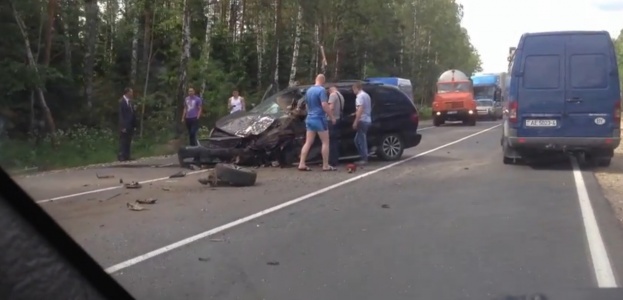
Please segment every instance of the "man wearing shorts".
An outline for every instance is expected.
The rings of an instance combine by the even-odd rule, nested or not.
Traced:
[[[307,109],[306,126],[307,130],[305,143],[301,150],[300,160],[298,168],[301,171],[308,171],[312,170],[306,164],[307,156],[314,141],[317,134],[320,138],[322,143],[321,150],[323,171],[333,171],[337,169],[329,165],[329,143],[328,122],[335,124],[336,120],[328,103],[328,95],[323,85],[325,82],[325,75],[319,74],[316,78],[315,85],[306,90],[305,99]]]

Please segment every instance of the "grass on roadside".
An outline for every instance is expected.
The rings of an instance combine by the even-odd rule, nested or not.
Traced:
[[[0,140],[0,165],[6,170],[13,170],[36,167],[42,170],[48,170],[62,168],[67,168],[115,161],[118,150],[118,135],[111,130],[105,129],[93,129],[82,127],[76,127],[71,130],[57,132],[57,145],[53,146],[49,137],[41,139],[38,144],[31,140]],[[146,134],[143,138],[135,137],[132,144],[132,157],[137,158],[168,154],[176,151],[167,144],[170,137],[153,134]]]
[[[426,106],[421,106],[418,111],[420,120],[428,120],[432,118],[432,110],[431,108]]]

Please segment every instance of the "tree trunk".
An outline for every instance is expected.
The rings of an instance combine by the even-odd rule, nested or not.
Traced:
[[[33,70],[36,77],[37,75],[37,84],[36,91],[39,97],[39,104],[43,111],[46,122],[47,123],[53,145],[56,145],[56,128],[55,124],[54,119],[45,99],[42,87],[41,86],[41,80],[37,65],[32,52],[30,42],[27,33],[27,29],[14,4],[12,0],[10,3],[15,20],[19,28],[23,38],[24,42],[25,50],[28,60],[28,64]]]
[[[277,89],[279,89],[279,76],[280,54],[280,48],[282,32],[282,0],[275,0],[275,36],[276,40],[275,45],[275,57],[274,72],[273,81]]]
[[[180,59],[178,78],[177,94],[175,106],[176,108],[174,120],[175,124],[175,132],[178,137],[182,134],[183,129],[180,121],[183,109],[186,88],[187,86],[187,69],[190,56],[191,40],[191,30],[190,26],[191,22],[191,15],[190,6],[188,2],[190,0],[183,0],[183,18],[182,29],[183,33],[182,38],[182,51]]]
[[[262,13],[258,12],[257,30],[256,35],[256,42],[257,64],[257,84],[258,88],[261,88],[263,82],[262,78],[264,63],[263,58],[264,60],[265,39],[266,39],[264,26]]]
[[[48,0],[47,20],[45,38],[44,65],[49,66],[51,58],[52,41],[55,21],[56,11],[58,4],[57,0]]]
[[[293,86],[296,84],[297,62],[299,54],[300,48],[301,37],[303,26],[303,15],[302,6],[298,6],[297,20],[294,45],[293,48],[291,67],[290,71],[289,86]]]
[[[86,35],[86,49],[84,59],[84,89],[86,103],[88,108],[92,108],[93,88],[93,81],[96,49],[96,45],[98,37],[99,17],[99,9],[97,1],[90,1],[85,3]]]
[[[151,61],[152,63],[153,50],[154,30],[149,30],[152,35],[145,37],[150,41],[147,47],[147,55],[145,71],[145,77],[143,89],[143,95],[144,101],[142,101],[141,114],[140,131],[139,135],[143,138],[144,128],[145,112],[148,89],[149,84]],[[145,17],[151,20],[155,20],[156,14],[156,8],[153,8],[153,15],[149,16]]]
[[[73,78],[72,57],[71,36],[69,28],[69,19],[67,11],[71,8],[72,0],[65,0],[64,4],[61,8],[63,32],[64,52],[64,58],[66,73],[69,78]]]
[[[151,1],[145,1],[145,4],[143,12],[144,20],[143,41],[142,54],[141,58],[142,62],[141,67],[141,73],[147,81],[148,76],[147,71],[150,67],[151,59],[151,51],[152,53],[151,45],[153,45],[153,22],[155,14],[155,7],[153,6]],[[143,95],[146,95],[146,91],[144,91]]]
[[[205,74],[203,76],[200,93],[205,97],[206,89],[206,75],[208,71],[209,64],[210,58],[212,27],[212,23],[214,18],[215,12],[213,4],[210,0],[206,0],[204,6],[204,13],[206,17],[206,26],[204,36],[204,43],[202,49],[201,60],[203,64],[202,65],[201,74]]]
[[[132,17],[133,24],[132,22],[132,36],[131,57],[131,62],[130,79],[129,86],[133,88],[136,83],[138,63],[138,50],[139,28],[139,18],[138,9],[137,5],[133,4],[131,8],[127,6],[126,9],[131,9],[132,14],[128,14]]]

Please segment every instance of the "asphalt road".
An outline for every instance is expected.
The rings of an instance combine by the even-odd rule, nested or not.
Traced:
[[[489,299],[502,294],[523,294],[555,289],[593,288],[621,283],[623,274],[623,233],[589,169],[578,173],[584,181],[579,189],[571,165],[565,161],[539,167],[502,165],[499,146],[500,127],[484,132],[498,123],[481,122],[475,127],[447,126],[425,130],[422,144],[404,155],[417,157],[397,164],[375,163],[353,174],[343,172],[298,172],[294,169],[259,169],[258,186],[243,188],[210,188],[197,183],[198,174],[171,180],[161,179],[178,171],[177,167],[101,168],[43,175],[18,180],[31,194],[88,252],[138,299]],[[128,211],[125,203],[150,196],[160,200],[147,211]],[[157,179],[137,191],[118,188],[118,177],[126,181]],[[95,172],[116,175],[111,179],[96,179]],[[53,201],[49,198],[85,192]],[[596,233],[590,220],[596,221]],[[592,211],[587,216],[587,202]],[[608,256],[599,255],[604,248]]]

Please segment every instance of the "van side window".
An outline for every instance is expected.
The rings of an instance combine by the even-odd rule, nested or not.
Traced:
[[[571,84],[572,88],[583,89],[602,89],[608,87],[608,78],[609,74],[608,69],[608,58],[602,54],[587,54],[583,55],[571,55],[569,62],[569,71]]]
[[[522,80],[524,89],[558,89],[560,86],[560,57],[557,55],[534,55],[525,57],[524,66],[524,70]]]

